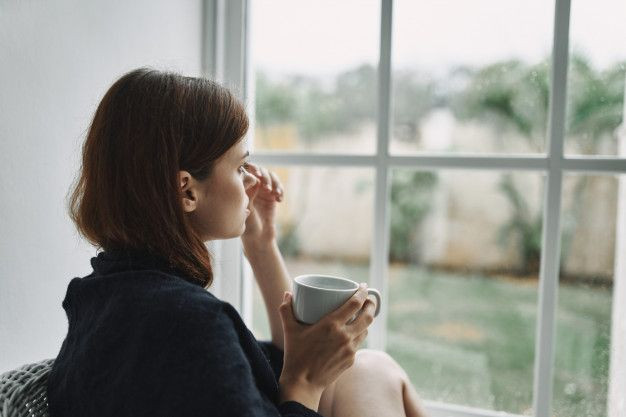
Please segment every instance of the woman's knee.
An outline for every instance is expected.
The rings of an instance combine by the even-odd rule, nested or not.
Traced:
[[[355,362],[355,365],[365,369],[377,372],[384,372],[404,380],[408,380],[408,376],[402,367],[386,352],[379,350],[365,348],[357,351]]]
[[[361,388],[375,382],[378,386],[384,385],[390,390],[402,389],[402,386],[408,381],[408,377],[405,372],[397,362],[389,355],[386,352],[372,349],[361,349],[357,351],[354,364],[349,368],[337,379],[334,389],[335,393],[338,387],[355,386]]]
[[[357,351],[354,364],[341,374],[320,405],[320,411],[332,410],[329,414],[334,417],[361,416],[378,416],[382,415],[397,416],[404,416],[403,397],[403,389],[402,369],[389,355],[384,352],[371,349],[361,349]]]

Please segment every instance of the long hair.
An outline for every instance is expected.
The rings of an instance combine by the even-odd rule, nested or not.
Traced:
[[[206,288],[211,285],[213,278],[211,258],[203,241],[194,231],[183,211],[178,176],[179,170],[185,170],[201,182],[211,174],[214,162],[246,134],[249,124],[244,106],[228,89],[208,79],[183,76],[179,74],[140,67],[124,75],[111,86],[102,99],[95,113],[82,149],[82,164],[79,177],[73,186],[69,202],[69,213],[78,230],[91,244],[104,250],[129,249],[147,251],[160,256]]]

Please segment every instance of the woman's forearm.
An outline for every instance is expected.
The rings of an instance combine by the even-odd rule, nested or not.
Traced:
[[[276,240],[272,240],[271,242],[264,245],[260,245],[244,247],[244,251],[249,261],[265,302],[270,324],[272,343],[284,351],[284,336],[279,311],[279,307],[282,302],[284,291],[291,291],[291,280]]]

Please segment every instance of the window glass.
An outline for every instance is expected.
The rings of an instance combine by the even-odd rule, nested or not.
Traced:
[[[570,58],[568,78],[565,153],[578,154],[612,156],[618,155],[620,138],[619,127],[624,119],[624,80],[626,76],[626,45],[623,41],[626,37],[626,28],[623,23],[626,12],[626,3],[622,0],[600,0],[596,1],[573,1],[571,5],[570,44]]]
[[[566,175],[563,185],[562,230],[561,242],[562,249],[556,324],[553,414],[558,417],[574,416],[601,417],[606,416],[611,332],[611,313],[613,294],[617,210],[619,179],[613,176]]]
[[[357,282],[369,282],[369,264],[372,235],[374,200],[374,170],[369,168],[303,167],[266,167],[278,175],[284,186],[284,200],[279,203],[277,214],[278,243],[288,270],[292,279],[299,275],[315,273],[343,276]],[[253,332],[257,338],[269,339],[270,335],[267,315],[261,294],[255,281],[253,303]]]
[[[425,399],[521,414],[532,413],[532,400],[539,264],[541,249],[542,207],[545,177],[538,173],[483,171],[421,171],[396,168],[393,172],[389,281],[389,313],[387,350],[406,370],[417,390]]]
[[[380,0],[318,0],[314,1],[296,0],[256,0],[251,3],[251,53],[255,84],[255,149],[266,151],[300,151],[330,153],[373,154],[376,148],[377,69],[379,52],[380,22]]]
[[[394,154],[410,154],[422,152],[443,152],[527,154],[545,152],[545,138],[548,111],[550,52],[551,54],[554,1],[540,0],[509,1],[493,0],[457,1],[453,0],[394,0],[392,48],[393,88],[393,118],[390,151]]]

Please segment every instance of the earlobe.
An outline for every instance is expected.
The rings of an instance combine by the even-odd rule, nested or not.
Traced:
[[[195,201],[191,201],[191,200],[185,197],[182,201],[183,201],[183,208],[184,212],[192,212],[195,210],[196,206]]]
[[[186,189],[188,190],[182,190],[181,194],[182,196],[182,200],[183,208],[184,212],[191,212],[195,210],[196,204],[195,198],[191,190]]]

